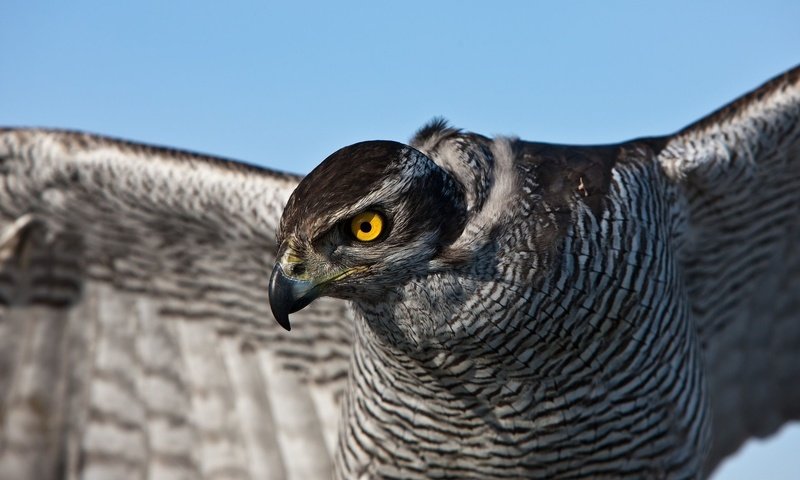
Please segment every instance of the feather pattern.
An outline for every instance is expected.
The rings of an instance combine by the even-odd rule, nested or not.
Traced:
[[[0,279],[0,371],[2,414],[0,425],[0,478],[315,478],[328,472],[338,413],[335,405],[345,379],[351,332],[348,309],[339,301],[326,301],[301,314],[307,317],[291,336],[280,333],[268,311],[266,285],[274,259],[276,228],[284,205],[298,178],[224,160],[70,132],[27,130],[0,131],[0,216],[4,225]]]
[[[340,300],[320,299],[296,315],[290,335],[277,328],[268,307],[267,284],[278,247],[276,237],[283,208],[301,178],[223,159],[74,132],[0,128],[0,478],[328,478],[334,469],[340,477],[430,478],[607,477],[693,477],[707,474],[749,437],[769,435],[785,422],[800,417],[800,304],[800,67],[674,135],[595,147],[561,146],[465,133],[438,121],[421,129],[410,143],[462,185],[466,212],[462,233],[431,263],[434,273],[414,277],[400,287],[403,302],[355,302],[353,310]],[[374,319],[400,329],[381,331]]]
[[[787,419],[800,419],[800,360],[800,211],[800,66],[674,135],[658,158],[668,176],[679,185],[685,206],[685,246],[680,249],[693,320],[703,346],[706,372],[711,395],[714,437],[708,465],[711,469],[752,435],[762,437],[775,432]]]

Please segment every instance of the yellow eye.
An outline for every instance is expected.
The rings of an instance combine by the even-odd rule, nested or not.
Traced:
[[[377,239],[383,230],[384,220],[381,214],[373,211],[368,211],[356,215],[351,221],[351,231],[354,237],[361,241],[368,242]]]

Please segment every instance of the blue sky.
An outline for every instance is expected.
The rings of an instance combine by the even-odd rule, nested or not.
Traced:
[[[514,134],[526,139],[567,143],[601,143],[675,131],[800,61],[800,1],[663,2],[657,5],[640,2],[432,2],[253,2],[169,1],[106,2],[94,1],[49,2],[5,0],[0,8],[0,124],[73,128],[222,155],[293,172],[306,172],[338,147],[366,139],[406,140],[416,128],[435,115],[443,115],[457,126],[486,134]],[[717,478],[800,478],[800,427],[764,450],[731,463]]]

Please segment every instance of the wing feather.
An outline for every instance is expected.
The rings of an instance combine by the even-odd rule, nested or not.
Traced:
[[[266,287],[274,259],[276,231],[283,206],[300,178],[226,160],[74,132],[0,129],[0,413],[0,478],[316,478],[329,476],[331,439],[335,438],[339,396],[345,382],[351,334],[348,309],[342,302],[327,300],[299,314],[293,335],[283,335],[270,314]]]
[[[666,173],[677,182],[684,193],[687,236],[681,259],[688,288],[691,310],[704,351],[712,409],[713,441],[708,467],[712,469],[720,460],[737,449],[748,437],[771,435],[786,421],[800,418],[800,272],[800,67],[796,67],[671,137],[658,157]]]

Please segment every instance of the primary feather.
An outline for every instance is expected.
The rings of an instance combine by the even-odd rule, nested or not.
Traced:
[[[434,123],[421,130],[408,148],[402,145],[367,162],[355,149],[340,154],[349,168],[330,171],[373,197],[343,196],[309,177],[292,200],[281,240],[308,221],[308,231],[329,235],[313,245],[318,264],[354,266],[369,253],[342,245],[337,222],[359,208],[396,198],[392,229],[370,267],[328,293],[354,301],[354,311],[340,300],[320,299],[294,315],[292,333],[282,334],[269,313],[267,290],[282,210],[301,178],[219,159],[72,132],[14,129],[0,131],[0,478],[316,478],[329,476],[335,463],[339,475],[498,477],[539,476],[693,476],[705,474],[749,437],[769,435],[786,421],[800,417],[800,304],[800,69],[796,68],[676,135],[600,147],[570,147],[482,137]],[[442,201],[460,194],[448,211],[415,200],[438,185]],[[369,162],[391,163],[416,154],[413,168],[371,171]],[[432,172],[443,180],[423,185],[393,181]],[[308,197],[329,200],[305,206]]]

